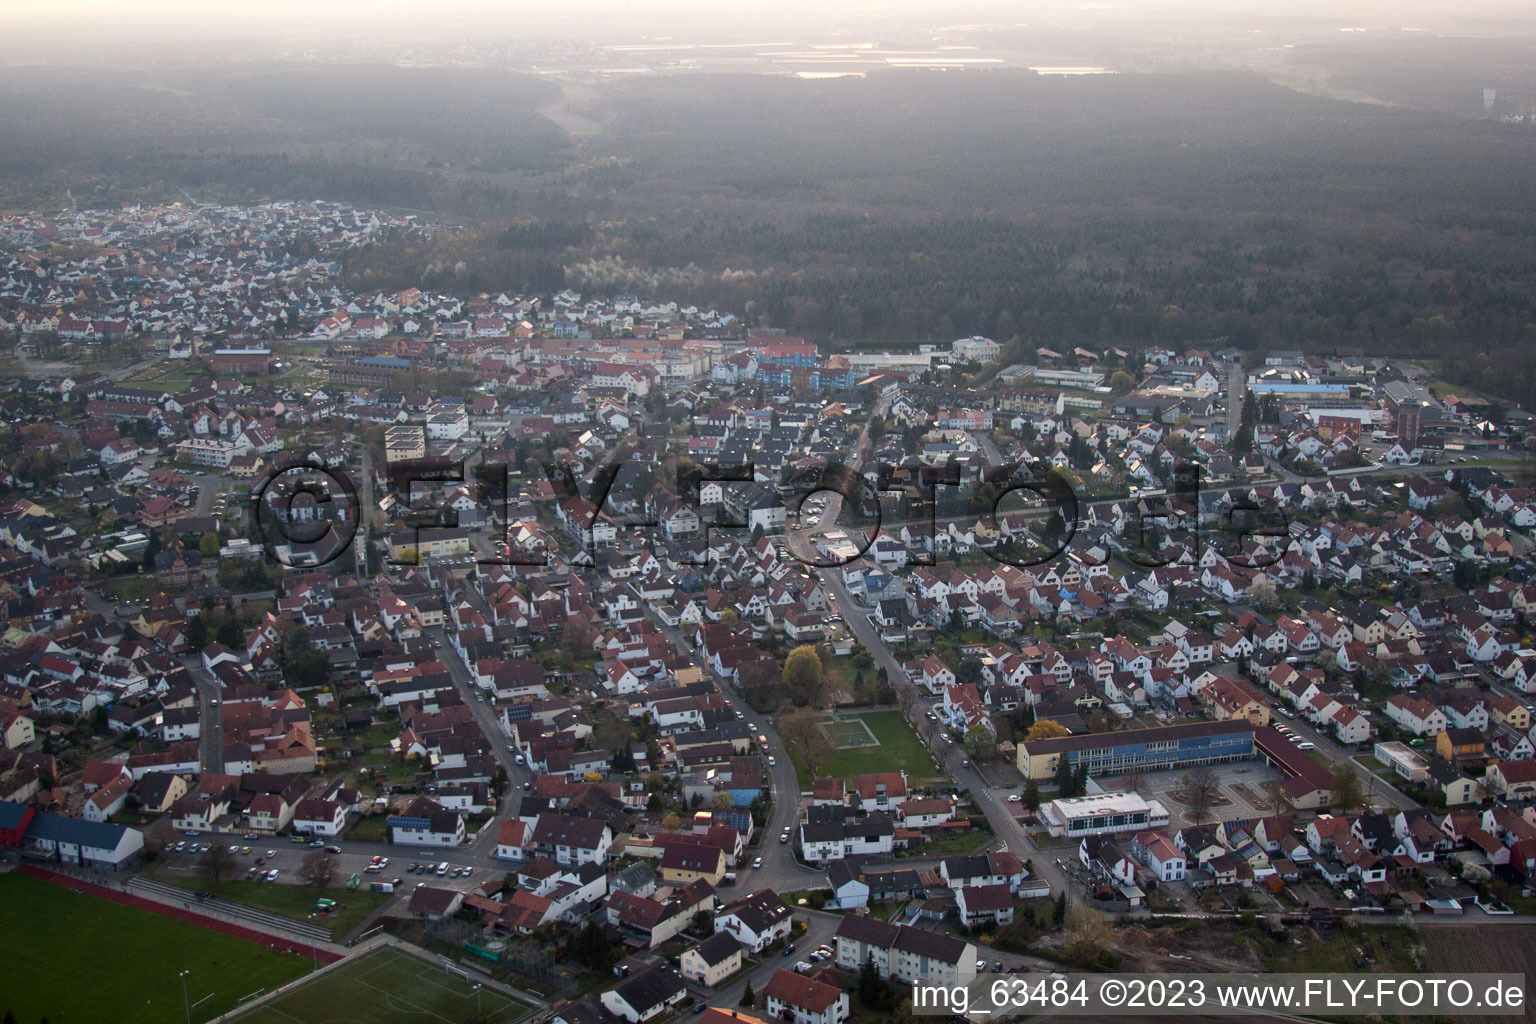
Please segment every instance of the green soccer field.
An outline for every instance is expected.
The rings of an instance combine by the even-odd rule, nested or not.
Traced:
[[[861,721],[824,721],[821,725],[822,730],[834,747],[843,749],[877,745],[875,738]]]
[[[248,941],[14,873],[0,874],[0,955],[5,983],[0,985],[0,1017],[9,1011],[21,1022],[110,1020],[117,1024],[179,1024],[187,1018],[179,972],[185,969],[191,1020],[204,1022],[235,1008],[243,996],[276,988],[312,969],[310,959],[274,951]]]
[[[859,719],[876,741],[876,745],[840,749],[820,768],[820,774],[847,779],[863,774],[901,770],[906,772],[910,783],[920,784],[943,774],[936,766],[933,757],[898,709],[858,714],[840,713],[839,719]],[[813,780],[805,765],[794,759],[799,782],[802,788],[809,788]],[[846,728],[843,722],[832,725],[834,731]]]
[[[458,1024],[478,1015],[488,1024],[510,1024],[528,1015],[533,1009],[487,987],[476,993],[473,983],[435,963],[387,946],[356,956],[274,998],[254,1006],[234,1019],[240,1024]]]

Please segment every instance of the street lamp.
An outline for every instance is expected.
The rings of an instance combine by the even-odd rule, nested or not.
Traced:
[[[473,986],[477,999],[477,1020],[483,1020],[483,1015],[481,991],[482,985],[477,983]]]
[[[187,990],[186,977],[190,970],[183,969],[178,973],[182,984],[184,999],[184,1008],[186,1024],[190,1024],[190,1007]]]

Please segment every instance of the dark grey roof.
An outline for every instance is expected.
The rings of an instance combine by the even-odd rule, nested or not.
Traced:
[[[717,933],[700,943],[695,950],[708,966],[715,966],[723,962],[734,953],[741,949],[740,943],[729,932],[723,931]]]
[[[648,1011],[658,1007],[685,990],[683,979],[670,966],[658,965],[651,969],[621,982],[612,990],[641,1015],[642,1019],[651,1015]]]

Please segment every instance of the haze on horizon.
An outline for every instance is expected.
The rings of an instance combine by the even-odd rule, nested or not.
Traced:
[[[326,37],[387,48],[498,40],[605,43],[644,38],[723,43],[803,40],[809,36],[844,37],[862,32],[921,32],[954,25],[1024,25],[1110,35],[1140,27],[1164,27],[1185,34],[1342,29],[1346,28],[1486,36],[1536,36],[1536,9],[1523,11],[1485,0],[1450,5],[1440,0],[1353,0],[1269,0],[1236,8],[1223,0],[1053,0],[1028,4],[991,0],[943,4],[927,0],[848,0],[832,4],[798,0],[769,4],[722,4],[704,0],[660,0],[639,4],[615,0],[519,0],[514,4],[483,0],[345,0],[206,3],[195,0],[158,0],[126,4],[111,0],[71,0],[35,6],[11,0],[0,6],[0,21],[10,42],[8,63],[98,63],[113,56],[127,64],[174,56],[219,60],[270,56],[273,47],[323,49]]]

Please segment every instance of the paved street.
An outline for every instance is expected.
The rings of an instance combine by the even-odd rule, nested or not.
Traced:
[[[876,666],[884,670],[894,687],[911,695],[909,720],[933,750],[948,773],[971,797],[1000,841],[1021,860],[1034,861],[1035,877],[1047,881],[1054,891],[1065,890],[1067,879],[1049,857],[1041,856],[1025,830],[1017,821],[1006,798],[1008,791],[995,788],[956,744],[944,742],[931,731],[920,727],[931,703],[908,678],[904,669],[868,619],[868,611],[856,603],[844,583],[841,569],[816,569],[824,588],[831,596],[838,612],[858,643],[874,658]],[[822,522],[835,522],[843,499],[832,496]],[[866,434],[861,440],[854,466],[861,465],[868,447]]]
[[[756,714],[740,694],[727,683],[716,679],[717,684],[734,708],[754,730],[754,735],[764,735],[768,741],[764,751],[776,761],[768,770],[773,797],[768,820],[758,832],[759,848],[748,851],[749,857],[762,856],[762,868],[752,869],[750,859],[738,869],[737,890],[749,892],[764,887],[782,891],[809,887],[824,882],[824,876],[794,859],[791,844],[779,843],[779,836],[786,826],[794,828],[799,820],[801,806],[800,787],[792,762],[782,741],[773,727],[772,716]],[[657,627],[679,651],[687,655],[693,664],[712,677],[709,667],[682,635],[659,618],[652,609],[647,609]]]

